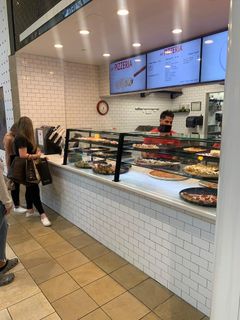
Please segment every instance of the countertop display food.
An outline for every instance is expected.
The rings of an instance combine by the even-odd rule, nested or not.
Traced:
[[[199,187],[199,180],[197,179],[190,178],[183,181],[170,181],[154,179],[147,174],[152,170],[146,168],[132,167],[127,174],[121,175],[119,183],[113,182],[113,177],[110,175],[101,175],[94,173],[92,169],[80,169],[75,167],[74,164],[69,164],[65,166],[62,165],[63,160],[61,156],[57,155],[48,155],[49,161],[52,164],[80,175],[89,177],[105,184],[110,184],[112,187],[122,189],[142,195],[145,197],[149,198],[172,207],[172,208],[184,210],[185,212],[194,216],[198,216],[210,221],[215,221],[216,215],[216,208],[201,207],[190,203],[185,202],[180,198],[179,193],[181,190],[192,187]]]

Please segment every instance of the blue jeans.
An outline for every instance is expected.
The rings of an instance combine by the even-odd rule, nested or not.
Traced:
[[[7,237],[8,225],[4,210],[5,210],[4,206],[2,204],[0,200],[0,260],[4,261],[5,259],[6,261],[6,241]]]

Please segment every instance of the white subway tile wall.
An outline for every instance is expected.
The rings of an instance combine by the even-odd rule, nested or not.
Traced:
[[[175,115],[173,128],[176,132],[183,133],[188,134],[186,133],[194,132],[198,131],[203,137],[205,128],[204,126],[191,129],[186,128],[186,120],[185,120],[187,116],[196,116],[203,115],[204,119],[205,119],[207,115],[207,111],[206,109],[207,103],[206,99],[207,93],[211,92],[215,92],[224,91],[224,86],[217,84],[208,84],[210,85],[196,86],[188,87],[183,89],[183,94],[175,99],[172,100],[172,110],[176,110],[184,106],[191,109],[191,102],[196,102],[201,101],[201,111],[192,111],[188,114],[184,113],[176,113]]]
[[[180,106],[190,106],[191,102],[197,101],[201,101],[202,107],[201,112],[193,111],[188,115],[198,115],[202,114],[205,118],[206,93],[224,90],[222,85],[212,85],[184,88],[182,96],[174,99],[170,99],[170,94],[166,93],[153,93],[142,98],[139,94],[135,94],[109,97],[109,82],[108,65],[97,66],[66,62],[59,59],[24,54],[17,57],[17,69],[20,99],[21,115],[28,115],[33,121],[35,127],[43,124],[52,125],[60,124],[66,127],[84,127],[98,129],[106,129],[127,130],[132,131],[139,125],[150,125],[157,126],[159,123],[159,116],[162,111],[168,109],[176,109]],[[189,131],[185,125],[185,121],[187,114],[175,114],[173,129],[179,133],[188,133]],[[108,103],[110,108],[108,114],[104,116],[99,115],[96,109],[96,105],[99,99],[105,99]],[[202,135],[205,128],[196,128]]]
[[[12,97],[11,90],[9,61],[8,56],[10,55],[10,51],[9,36],[8,30],[7,9],[6,0],[2,0],[4,1],[0,1],[0,35],[1,33],[0,40],[0,87],[3,87],[4,99],[5,110],[7,126],[7,130],[11,127],[14,121],[13,116],[13,112]],[[4,160],[4,151],[0,149],[0,158]]]
[[[67,219],[75,224],[114,251],[155,279],[207,315],[210,313],[212,285],[212,268],[213,258],[214,224],[189,215],[183,211],[179,211],[149,200],[134,193],[127,192],[120,189],[104,184],[64,169],[51,166],[53,177],[53,185],[42,187],[43,201],[50,207],[59,212]]]

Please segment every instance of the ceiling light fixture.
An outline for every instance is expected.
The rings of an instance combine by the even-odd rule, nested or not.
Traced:
[[[90,31],[86,30],[81,30],[78,32],[82,35],[89,35]]]
[[[180,28],[176,28],[172,30],[173,35],[174,34],[178,34],[182,33],[182,29]]]
[[[121,16],[125,16],[129,14],[129,11],[126,9],[119,9],[117,12],[118,15]]]
[[[210,39],[207,40],[203,42],[206,44],[212,44],[214,41]]]
[[[103,56],[106,57],[110,57],[110,53],[104,53]]]
[[[141,45],[141,43],[133,43],[132,46],[135,47],[140,47]]]
[[[62,44],[61,44],[55,44],[54,47],[59,49],[64,47],[63,46]]]
[[[137,62],[141,62],[141,59],[139,58],[137,58],[133,61]]]

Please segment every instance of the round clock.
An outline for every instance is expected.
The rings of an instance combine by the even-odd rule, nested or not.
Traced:
[[[105,115],[107,114],[109,110],[109,106],[107,102],[103,100],[100,100],[97,104],[97,110],[100,115]]]

